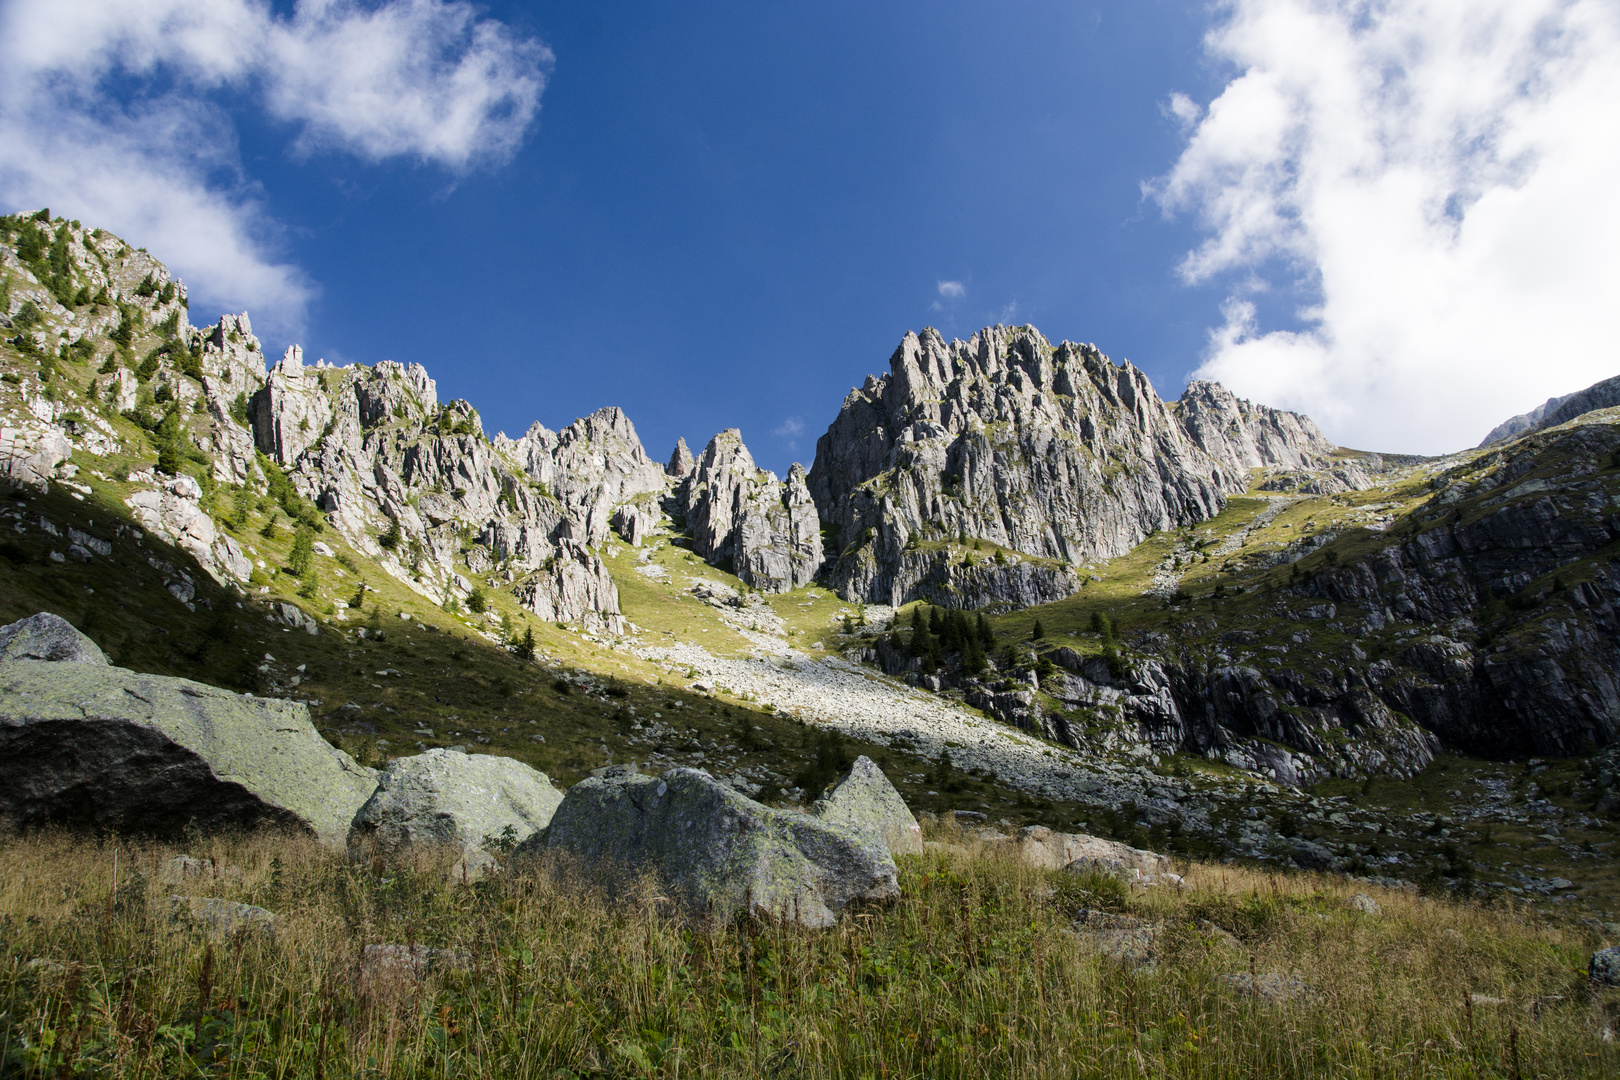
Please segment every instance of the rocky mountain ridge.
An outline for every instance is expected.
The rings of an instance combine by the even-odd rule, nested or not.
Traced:
[[[1227,494],[1246,488],[1250,468],[1314,468],[1328,463],[1336,449],[1307,418],[1243,402],[1216,384],[1194,383],[1175,405],[1161,401],[1145,375],[1131,364],[1115,365],[1092,345],[1052,344],[1031,327],[994,327],[949,344],[933,329],[907,335],[890,360],[890,371],[852,391],[818,446],[808,482],[812,496],[839,538],[828,580],[846,598],[896,605],[921,596],[949,603],[952,589],[940,586],[939,557],[919,550],[919,541],[953,537],[983,541],[1060,564],[1033,593],[1024,581],[985,582],[977,594],[1003,598],[1020,607],[1070,592],[1079,585],[1066,567],[1125,553],[1152,532],[1208,519],[1218,513]]]

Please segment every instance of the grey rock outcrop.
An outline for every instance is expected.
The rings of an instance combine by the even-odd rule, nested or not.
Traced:
[[[1514,436],[1538,426],[1542,419],[1568,399],[1570,395],[1553,397],[1528,412],[1512,417],[1493,428],[1477,446],[1481,448],[1510,439]]]
[[[875,835],[883,841],[894,856],[921,854],[924,848],[920,825],[900,794],[879,767],[865,755],[860,755],[830,793],[813,803],[812,812],[823,821]]]
[[[489,842],[523,842],[547,825],[563,797],[546,775],[515,759],[432,749],[420,755],[395,759],[379,774],[377,789],[355,815],[347,837],[351,855],[364,858],[374,852],[395,855],[447,849],[457,854],[458,864],[471,873],[482,873],[493,861]]]
[[[561,502],[570,527],[566,535],[580,544],[599,545],[608,537],[613,509],[640,496],[662,492],[666,484],[665,471],[647,455],[628,417],[617,407],[606,407],[554,434],[537,423],[509,448],[531,478],[548,488]]]
[[[606,566],[598,556],[564,542],[550,562],[514,588],[514,594],[521,604],[545,620],[557,622],[579,621],[589,630],[618,635],[624,633],[624,620],[620,613],[618,591]]]
[[[47,492],[58,467],[72,456],[72,444],[59,430],[0,426],[0,476],[10,487],[28,489],[42,494]]]
[[[1170,869],[1169,858],[1153,852],[1086,834],[1058,833],[1042,825],[1022,828],[1009,842],[1021,861],[1037,868],[1078,873],[1094,871],[1153,881]]]
[[[1620,375],[1597,383],[1583,390],[1561,399],[1531,426],[1536,430],[1542,430],[1558,426],[1590,412],[1620,406]]]
[[[23,661],[82,663],[106,666],[109,662],[99,646],[62,618],[52,613],[42,612],[0,628],[0,663]]]
[[[520,847],[518,854],[552,852],[568,858],[598,881],[655,873],[692,914],[722,919],[756,914],[816,927],[829,926],[852,901],[889,901],[899,896],[896,864],[878,837],[833,825],[804,814],[774,810],[749,799],[697,769],[676,768],[659,777],[636,775],[591,777],[571,787],[547,829]]]
[[[1601,381],[1575,393],[1551,398],[1528,412],[1513,417],[1496,426],[1478,445],[1479,449],[1505,441],[1526,432],[1551,428],[1565,423],[1589,412],[1620,406],[1620,376]]]
[[[735,428],[714,435],[681,490],[681,511],[693,538],[693,551],[712,564],[732,570],[746,584],[767,592],[786,592],[812,581],[823,560],[819,517],[803,468],[794,464],[785,483],[770,472],[758,469]]]
[[[1212,459],[1223,464],[1235,475],[1254,468],[1314,469],[1326,466],[1337,449],[1307,416],[1247,402],[1216,382],[1192,381],[1172,409],[1193,443]]]
[[[316,503],[351,544],[380,561],[395,576],[434,600],[454,595],[461,557],[472,574],[501,573],[522,602],[544,618],[617,631],[622,624],[616,588],[593,548],[607,541],[613,520],[638,539],[657,522],[642,511],[668,484],[662,469],[646,455],[629,420],[616,408],[603,409],[554,434],[537,423],[521,439],[486,438],[477,411],[462,400],[440,405],[435,382],[421,366],[383,362],[371,367],[306,366],[297,347],[290,348],[252,399],[254,436],[259,449],[285,468],[298,491]]]
[[[354,814],[375,789],[375,775],[320,738],[301,703],[246,697],[188,680],[143,674],[95,663],[0,663],[0,815],[14,826],[75,825],[139,834],[176,835],[193,826],[206,829],[269,825],[310,831],[328,843],[343,844]]]
[[[838,417],[819,441],[808,487],[823,518],[838,530],[840,551],[832,555],[831,583],[845,599],[898,605],[923,594],[915,573],[900,574],[907,550],[921,541],[979,538],[1036,557],[1068,563],[1123,554],[1152,531],[1204,520],[1219,511],[1227,494],[1245,487],[1249,467],[1316,464],[1331,448],[1307,419],[1240,401],[1211,384],[1195,384],[1179,407],[1161,402],[1144,374],[1129,364],[1117,367],[1091,345],[1051,344],[1031,327],[986,327],[967,341],[946,342],[933,330],[907,335],[890,360],[890,372],[850,392]]]
[[[684,479],[690,476],[696,467],[696,461],[686,443],[683,436],[678,439],[665,470],[668,475],[677,479]]]
[[[1620,947],[1611,947],[1594,952],[1589,961],[1588,973],[1591,981],[1596,984],[1606,986],[1620,986]]]
[[[202,491],[196,480],[185,474],[163,481],[159,487],[136,491],[124,500],[135,518],[145,529],[189,553],[205,571],[222,584],[233,581],[244,582],[252,575],[252,565],[236,540],[220,533],[212,519],[201,505]]]

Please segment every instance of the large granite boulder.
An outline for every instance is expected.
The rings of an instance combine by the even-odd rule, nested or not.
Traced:
[[[899,897],[896,865],[878,837],[795,812],[775,810],[752,801],[699,770],[677,767],[659,777],[625,774],[588,778],[571,788],[546,829],[520,847],[519,854],[548,852],[562,855],[611,885],[651,871],[693,913],[723,919],[744,915],[759,915],[821,928],[832,924],[841,910],[852,901],[886,901]]]
[[[458,866],[473,874],[482,873],[494,859],[488,848],[494,843],[525,841],[547,825],[564,797],[544,774],[513,758],[432,749],[422,754],[393,760],[380,774],[377,788],[355,816],[347,837],[351,855],[362,858],[374,853],[397,854],[449,848],[458,853]]]
[[[1060,833],[1043,826],[1024,827],[1010,842],[1019,859],[1027,864],[1041,869],[1064,870],[1075,873],[1094,871],[1116,874],[1136,880],[1151,880],[1168,871],[1170,865],[1167,856],[1086,834]]]
[[[61,617],[49,612],[42,612],[0,628],[0,663],[20,661],[65,662],[92,664],[106,666],[109,662],[99,646]]]
[[[899,793],[878,766],[869,758],[862,755],[827,796],[816,801],[811,810],[822,821],[869,833],[881,838],[893,855],[923,854],[924,848],[920,825]]]
[[[354,814],[376,788],[375,774],[326,742],[313,727],[304,704],[241,695],[184,679],[144,674],[92,662],[21,662],[0,663],[0,819],[14,826],[75,825],[126,833],[174,836],[186,830],[280,826],[310,831],[328,843],[343,844]]]

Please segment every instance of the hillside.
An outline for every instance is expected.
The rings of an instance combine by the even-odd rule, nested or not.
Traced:
[[[1167,850],[1341,870],[1367,878],[1618,910],[1611,854],[1616,766],[1595,753],[1615,736],[1612,508],[1620,498],[1616,417],[1604,411],[1445,460],[1398,459],[1331,448],[1307,419],[1253,405],[1203,383],[1172,404],[1091,347],[1052,346],[1030,328],[987,331],[968,344],[908,336],[886,375],[854,394],[822,442],[815,469],[780,478],[757,468],[734,431],[660,468],[616,408],[559,429],[489,437],[470,402],[444,402],[421,367],[307,364],[296,346],[269,365],[245,314],[193,328],[184,289],[158,261],[102,231],[35,215],[3,219],[0,253],[10,337],[0,348],[0,457],[12,486],[0,562],[0,620],[54,610],[95,638],[121,666],[306,700],[326,737],[370,764],[441,745],[515,757],[567,783],[609,762],[698,765],[765,801],[804,802],[858,752],[878,760],[915,808],[1087,829]],[[941,616],[959,608],[985,615],[971,647]],[[916,594],[941,625],[915,638]],[[1113,522],[1089,541],[1069,526]]]

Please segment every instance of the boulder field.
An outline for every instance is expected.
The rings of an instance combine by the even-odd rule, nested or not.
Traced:
[[[140,673],[112,666],[96,644],[55,614],[42,613],[0,628],[0,819],[13,828],[62,826],[166,837],[219,829],[278,827],[311,833],[359,861],[451,854],[458,878],[492,872],[506,855],[521,861],[541,858],[611,892],[650,875],[695,917],[712,920],[759,916],[815,927],[831,926],[851,904],[886,902],[899,896],[897,858],[924,852],[919,822],[880,768],[864,756],[809,810],[765,807],[698,769],[676,768],[654,777],[626,765],[603,770],[562,793],[541,773],[514,759],[438,749],[394,760],[379,774],[324,741],[301,703],[242,695],[184,679]],[[1138,879],[1167,871],[1165,858],[1100,839],[1027,829],[1016,838],[989,838],[991,846],[1036,867],[1075,872],[1102,870]]]

